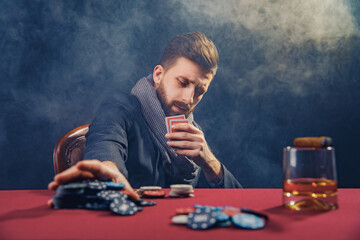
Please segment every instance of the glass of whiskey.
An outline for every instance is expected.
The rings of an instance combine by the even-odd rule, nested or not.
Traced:
[[[320,148],[306,147],[286,147],[283,151],[283,205],[286,207],[296,211],[320,211],[333,210],[338,208],[337,195],[337,178],[336,173],[335,150],[333,147]]]

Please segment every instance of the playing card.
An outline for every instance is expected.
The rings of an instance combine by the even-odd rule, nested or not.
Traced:
[[[177,125],[175,124],[185,123],[189,123],[188,120],[184,119],[172,119],[170,120],[169,129],[170,127],[169,131],[170,133],[175,132],[172,128],[172,126]]]
[[[181,119],[179,120],[183,119],[183,120],[185,119],[185,115],[179,115],[175,116],[167,117],[165,119],[167,131],[168,133],[172,132],[170,130],[170,120]]]

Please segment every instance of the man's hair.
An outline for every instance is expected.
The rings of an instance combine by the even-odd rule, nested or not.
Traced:
[[[216,48],[213,42],[202,33],[198,32],[191,32],[193,33],[188,33],[174,36],[166,46],[159,64],[164,67],[165,71],[172,66],[171,65],[175,63],[176,59],[180,57],[184,57],[198,64],[207,71],[210,71],[214,76],[217,70],[218,60],[218,53]]]

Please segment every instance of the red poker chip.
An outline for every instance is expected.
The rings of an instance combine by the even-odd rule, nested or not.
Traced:
[[[188,207],[184,208],[177,208],[175,211],[176,215],[186,215],[194,212],[196,210],[192,207]]]
[[[165,196],[167,194],[164,191],[160,190],[147,190],[143,192],[142,195],[143,198],[161,198]]]
[[[226,208],[221,211],[223,212],[230,216],[231,217],[237,214],[241,213],[240,209],[238,210],[239,209]]]

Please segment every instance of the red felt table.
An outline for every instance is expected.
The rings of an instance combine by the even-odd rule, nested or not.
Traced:
[[[309,212],[305,213],[291,212],[281,206],[282,189],[195,189],[195,198],[173,199],[168,198],[156,200],[158,204],[152,207],[144,207],[143,211],[133,216],[116,216],[109,211],[77,210],[58,210],[47,208],[46,203],[53,193],[47,190],[22,190],[0,191],[0,239],[183,239],[294,239],[360,239],[360,189],[339,189],[339,209],[327,212]],[[266,227],[260,230],[244,230],[233,227],[202,230],[192,230],[184,226],[171,224],[171,218],[174,214],[175,209],[181,207],[189,207],[195,204],[219,206],[231,205],[229,206],[244,207],[267,213],[270,219]]]

